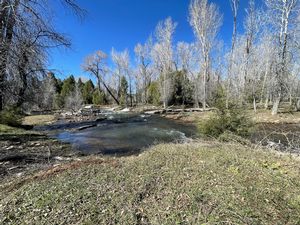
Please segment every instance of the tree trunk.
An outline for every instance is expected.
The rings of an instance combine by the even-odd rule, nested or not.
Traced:
[[[265,100],[264,108],[267,110],[269,105],[269,93],[268,93]]]
[[[296,111],[300,111],[300,98],[299,98],[296,103]]]
[[[8,56],[10,47],[12,42],[13,34],[13,30],[15,26],[16,19],[15,16],[15,12],[17,12],[17,9],[19,5],[20,0],[16,0],[10,7],[10,3],[8,0],[4,0],[0,6],[0,39],[0,111],[3,110],[4,106],[3,99],[4,101],[4,84],[6,72]],[[13,8],[10,13],[9,14],[9,9],[10,9]]]
[[[21,57],[21,61],[18,66],[18,70],[20,79],[22,83],[22,85],[18,93],[18,100],[16,106],[19,107],[23,104],[25,99],[24,98],[25,92],[27,88],[27,76],[26,69],[28,62],[28,57],[26,52],[28,47],[24,46],[24,51]]]
[[[111,96],[117,104],[117,105],[121,105],[120,104],[118,100],[113,94],[108,87],[103,81],[102,83],[107,91]]]
[[[281,100],[281,96],[279,93],[278,97],[277,95],[273,103],[272,114],[273,115],[277,115],[278,113],[279,105]]]
[[[204,80],[203,87],[204,85],[203,90],[203,96],[202,105],[203,109],[206,109],[206,79],[204,75]]]
[[[269,68],[269,64],[267,61],[264,75],[263,83],[261,91],[260,103],[262,104],[264,96],[266,84],[268,75]]]
[[[256,99],[254,96],[253,101],[253,107],[255,114],[257,112]]]
[[[130,106],[132,107],[133,106],[133,102],[132,93],[131,80],[130,83],[129,87],[130,99]]]

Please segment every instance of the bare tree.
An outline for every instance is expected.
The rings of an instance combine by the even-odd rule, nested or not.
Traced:
[[[190,12],[190,16],[189,21],[192,27],[198,43],[200,52],[199,53],[203,58],[203,62],[201,66],[202,73],[202,104],[204,109],[206,108],[207,92],[207,83],[210,79],[211,54],[213,46],[215,42],[216,37],[222,22],[222,16],[219,11],[216,5],[212,3],[210,3],[206,0],[192,0],[189,8]]]
[[[143,45],[139,43],[134,48],[137,66],[136,75],[137,88],[137,92],[141,91],[141,99],[144,104],[147,103],[148,98],[147,93],[147,89],[151,82],[153,71],[152,67],[151,66],[151,54],[152,42],[151,38]]]
[[[155,34],[156,34],[157,43],[153,46],[152,53],[152,58],[155,65],[156,71],[160,74],[161,82],[161,94],[163,102],[164,108],[167,107],[170,99],[170,95],[172,92],[172,79],[170,75],[173,70],[173,48],[172,44],[173,40],[173,37],[177,24],[173,22],[170,17],[165,20],[158,23]]]
[[[293,36],[293,26],[295,25],[296,19],[295,17],[298,16],[299,8],[299,0],[265,0],[267,6],[270,11],[270,21],[276,31],[278,51],[279,59],[278,63],[276,67],[276,78],[275,93],[273,105],[272,114],[273,115],[277,114],[280,102],[282,99],[284,93],[285,79],[288,73],[288,64],[291,57],[288,55],[289,51],[290,43],[288,42],[292,41]]]
[[[23,94],[25,93],[27,86],[28,74],[34,75],[36,74],[40,75],[40,69],[35,73],[36,68],[32,68],[31,58],[36,57],[40,52],[44,57],[48,48],[64,45],[69,47],[69,41],[66,45],[66,39],[52,28],[51,24],[51,7],[49,7],[49,1],[23,0],[2,0],[0,3],[0,110],[3,110],[3,97],[6,90],[5,87],[5,83],[9,76],[13,76],[9,72],[17,69],[13,68],[8,67],[19,67],[18,73],[23,83],[19,93],[15,93],[19,98],[18,105],[22,104]],[[75,11],[77,15],[81,15],[82,10],[78,6],[73,0],[59,0],[68,8],[70,8]],[[45,69],[45,65],[39,65]]]
[[[79,86],[78,88],[78,84],[76,84],[75,89],[73,92],[71,92],[69,96],[67,96],[65,104],[65,108],[74,112],[76,112],[80,110],[83,104],[83,98]]]
[[[43,94],[42,100],[42,104],[44,109],[51,110],[53,109],[55,96],[56,92],[55,85],[54,81],[51,76],[47,76],[44,80],[42,87],[42,96]]]
[[[262,22],[260,18],[261,17],[260,12],[256,10],[254,0],[250,0],[248,9],[246,9],[246,17],[244,25],[246,32],[246,46],[245,55],[244,78],[244,85],[245,85],[243,89],[245,91],[247,88],[247,84],[251,83],[251,90],[253,102],[253,106],[255,113],[256,111],[256,91],[257,85],[256,83],[258,76],[259,71],[255,70],[256,67],[253,67],[259,62],[255,61],[259,58],[258,55],[253,54],[254,48],[253,50],[253,46],[254,42],[258,35],[259,31],[261,27],[261,22]],[[254,73],[252,75],[250,78],[248,74],[250,70]]]
[[[230,2],[231,7],[233,16],[233,29],[232,33],[231,50],[228,59],[229,61],[227,71],[227,91],[226,89],[227,94],[226,103],[228,107],[228,103],[230,96],[230,91],[232,87],[233,76],[235,76],[233,73],[233,64],[235,49],[235,47],[237,39],[237,19],[239,7],[239,0],[229,0]]]
[[[194,84],[193,86],[194,96],[194,100],[195,104],[200,101],[199,100],[199,94],[197,82],[197,75],[199,71],[199,56],[197,48],[197,44],[193,43],[190,44],[185,42],[179,42],[177,43],[176,56],[177,60],[176,65],[177,70],[181,70],[187,76],[184,76],[183,88],[182,92],[183,96],[183,102],[185,102],[189,91],[190,91],[189,83]]]
[[[116,67],[117,73],[116,73],[119,79],[123,76],[127,78],[129,85],[129,94],[131,108],[133,105],[133,73],[130,68],[130,60],[129,51],[127,50],[122,51],[124,52],[118,52],[113,49],[112,52],[112,59]]]
[[[86,57],[83,64],[82,65],[83,70],[95,76],[97,80],[99,91],[101,91],[101,85],[102,83],[104,87],[117,104],[119,105],[119,101],[118,100],[114,95],[112,91],[111,91],[109,87],[106,83],[104,78],[108,70],[106,63],[107,55],[103,52],[99,50],[92,54]]]
[[[234,51],[237,35],[237,19],[239,7],[239,4],[240,0],[229,0],[230,2],[231,7],[233,16],[233,25],[232,42],[231,50],[232,52]]]

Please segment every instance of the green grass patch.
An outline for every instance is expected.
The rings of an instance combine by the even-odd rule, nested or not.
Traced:
[[[28,132],[29,131],[27,131],[23,129],[9,126],[8,125],[0,124],[0,135],[3,134],[24,134]]]
[[[214,143],[210,144],[191,143],[189,144],[170,144],[156,146],[139,156],[135,157],[105,160],[98,158],[89,159],[85,162],[80,162],[45,172],[29,180],[14,190],[6,191],[0,189],[0,224],[170,224],[300,224],[300,169],[298,160],[261,151],[254,151],[239,145]]]

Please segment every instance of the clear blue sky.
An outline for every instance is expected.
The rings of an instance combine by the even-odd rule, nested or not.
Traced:
[[[62,10],[60,6],[56,5],[54,7],[56,12],[55,21],[55,25],[58,31],[66,34],[72,41],[72,50],[59,49],[51,51],[51,56],[49,69],[56,69],[60,71],[60,75],[57,71],[58,77],[64,78],[72,74],[77,77],[81,76],[88,77],[88,74],[84,74],[81,68],[81,64],[85,56],[97,50],[101,50],[109,54],[113,46],[118,52],[128,48],[133,56],[133,48],[139,42],[144,43],[148,37],[154,30],[158,22],[170,16],[178,23],[175,35],[175,41],[185,41],[190,42],[194,40],[193,32],[188,22],[188,10],[189,0],[78,0],[78,4],[82,7],[87,10],[87,17],[81,22],[68,12]],[[223,25],[221,29],[219,37],[224,40],[225,44],[230,43],[232,31],[232,15],[229,0],[211,0],[219,6],[220,11],[223,15]],[[248,4],[248,0],[241,0],[239,24],[239,30],[243,28],[242,19],[245,13],[245,9]]]

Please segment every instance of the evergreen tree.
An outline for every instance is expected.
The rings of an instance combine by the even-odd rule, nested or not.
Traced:
[[[55,85],[57,94],[60,94],[62,90],[63,82],[61,79],[56,79],[56,81]]]
[[[161,97],[159,89],[159,83],[157,82],[151,82],[151,84],[149,86],[147,91],[148,101],[150,104],[159,105],[160,103],[160,99]]]
[[[93,82],[90,80],[86,82],[83,86],[82,92],[83,94],[83,99],[85,104],[92,104],[93,102],[93,96],[95,87],[94,86]]]
[[[83,90],[84,84],[81,79],[82,78],[79,78],[77,84],[79,89],[83,94]]]
[[[120,96],[120,104],[123,105],[127,105],[127,101],[128,87],[128,83],[125,77],[126,76],[122,76],[121,78],[120,85],[120,92],[119,90]]]
[[[105,95],[103,91],[98,91],[100,90],[96,89],[93,94],[92,96],[92,100],[93,104],[98,105],[102,105],[106,103]]]
[[[73,75],[71,75],[71,76],[63,81],[62,89],[61,91],[61,95],[64,99],[65,98],[71,93],[75,91],[76,83],[75,79]]]

